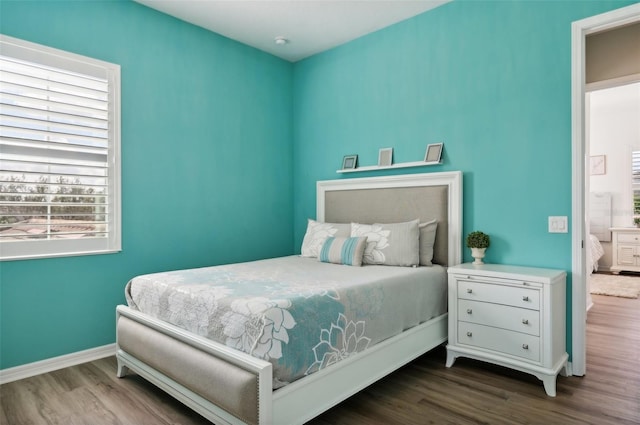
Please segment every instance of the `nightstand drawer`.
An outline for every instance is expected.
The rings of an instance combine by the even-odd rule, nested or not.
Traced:
[[[540,302],[540,293],[539,289],[501,285],[483,283],[466,280],[458,280],[458,298],[478,301],[482,301],[530,309],[539,310]]]
[[[619,233],[618,236],[618,242],[630,243],[635,244],[640,244],[640,234],[624,233]]]
[[[536,336],[540,336],[540,316],[539,311],[503,305],[460,299],[458,302],[458,320],[468,322],[525,333]]]
[[[506,354],[522,358],[531,361],[536,362],[540,362],[540,339],[534,336],[517,332],[481,325],[463,322],[458,322],[458,343],[495,351],[501,354]]]

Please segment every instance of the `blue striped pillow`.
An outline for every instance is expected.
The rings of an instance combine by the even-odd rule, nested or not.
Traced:
[[[330,263],[357,266],[361,266],[367,239],[366,237],[329,237],[323,244],[318,257],[321,262],[326,262]]]

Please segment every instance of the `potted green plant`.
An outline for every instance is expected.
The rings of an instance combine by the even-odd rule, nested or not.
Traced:
[[[481,231],[473,231],[467,235],[466,242],[467,247],[471,248],[472,255],[475,260],[472,264],[484,264],[483,259],[484,258],[486,249],[490,246],[490,236]]]
[[[633,220],[634,223],[636,227],[640,227],[640,217],[635,217]]]

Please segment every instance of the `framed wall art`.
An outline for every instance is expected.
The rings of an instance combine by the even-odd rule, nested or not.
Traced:
[[[393,148],[384,148],[379,150],[379,153],[378,166],[391,166],[393,162]]]
[[[358,155],[345,155],[343,159],[342,169],[345,170],[354,169],[357,167],[357,163]]]
[[[443,143],[435,143],[433,144],[428,144],[426,152],[424,161],[431,163],[440,163],[441,161],[443,147]]]
[[[590,157],[590,175],[602,175],[606,174],[606,155],[596,155]]]

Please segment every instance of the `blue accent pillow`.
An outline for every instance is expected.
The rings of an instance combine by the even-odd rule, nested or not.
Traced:
[[[321,262],[347,265],[354,266],[361,266],[367,241],[367,237],[329,237],[323,244],[318,257]]]

